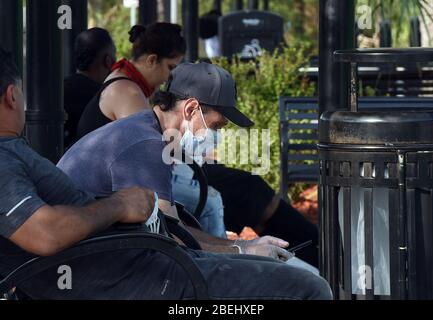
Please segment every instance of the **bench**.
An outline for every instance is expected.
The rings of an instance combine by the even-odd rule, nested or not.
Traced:
[[[280,136],[280,192],[284,200],[288,200],[287,194],[289,185],[296,183],[302,183],[317,184],[318,180],[319,172],[317,148],[318,136],[318,99],[314,97],[308,98],[303,97],[297,98],[292,98],[281,96],[279,100]],[[396,110],[433,110],[433,98],[424,98],[420,97],[414,98],[402,97],[404,98],[388,97],[361,97],[359,100],[359,110],[387,110],[391,109]]]
[[[151,233],[143,224],[116,224],[110,228],[52,256],[46,257],[36,257],[23,264],[7,275],[3,279],[0,275],[0,300],[27,300],[32,299],[24,294],[19,290],[20,285],[31,279],[36,278],[43,272],[51,268],[56,268],[61,265],[75,259],[94,255],[102,253],[110,253],[114,254],[120,251],[127,250],[146,249],[158,251],[172,259],[182,268],[193,287],[195,298],[202,300],[209,299],[207,284],[205,279],[201,271],[196,263],[184,248],[179,245],[174,239],[164,235]],[[158,212],[161,219],[161,227],[169,233],[182,240],[185,245],[191,249],[200,250],[200,245],[189,231],[180,226],[177,220]],[[18,287],[18,294],[14,289]],[[93,298],[98,299],[97,295]]]

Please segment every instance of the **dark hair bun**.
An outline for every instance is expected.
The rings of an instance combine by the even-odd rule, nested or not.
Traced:
[[[134,26],[129,33],[130,35],[130,40],[133,44],[132,49],[132,58],[137,61],[143,54],[155,54],[158,58],[158,60],[165,58],[173,58],[184,55],[186,50],[186,44],[182,34],[182,29],[179,25],[163,22],[156,22],[145,27],[141,25]]]
[[[131,43],[135,43],[141,36],[145,34],[147,28],[141,25],[134,25],[129,32],[130,38],[129,36],[129,40]]]

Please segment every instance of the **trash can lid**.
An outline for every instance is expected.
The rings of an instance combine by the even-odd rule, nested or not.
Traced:
[[[433,144],[433,112],[427,111],[422,112],[416,111],[363,111],[359,112],[341,111],[329,111],[323,113],[320,118],[319,127],[319,143],[342,144],[385,145],[396,144],[400,145],[429,144]]]

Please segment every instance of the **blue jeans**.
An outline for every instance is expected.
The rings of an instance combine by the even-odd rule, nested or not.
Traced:
[[[72,290],[60,290],[57,285],[58,278],[57,267],[44,272],[30,281],[26,281],[21,288],[29,296],[36,299],[100,299],[104,300],[111,299],[137,300],[146,299],[153,300],[194,299],[194,290],[183,268],[172,259],[164,254],[150,250],[140,250],[121,250],[116,255],[104,253],[78,259],[71,260],[68,264],[74,272]],[[293,300],[316,299],[323,300],[332,299],[332,293],[328,284],[323,278],[303,269],[269,258],[249,255],[231,254],[220,254],[184,248],[188,255],[193,259],[203,276],[208,288],[208,292],[211,299],[282,299]]]
[[[302,268],[275,260],[271,258],[249,255],[229,254],[219,254],[202,251],[195,251],[187,249],[194,258],[198,266],[207,281],[210,296],[214,299],[277,299],[300,300],[308,299],[319,300],[328,300],[333,298],[332,292],[329,285],[326,280],[319,276]],[[183,299],[193,298],[192,287],[188,285],[184,293]]]
[[[319,270],[310,264],[296,257],[293,257],[286,261],[286,264],[294,267],[303,269],[309,271],[318,276],[319,276],[320,273]]]
[[[215,189],[209,186],[208,189],[208,198],[199,221],[202,226],[204,231],[216,237],[227,238],[224,222],[224,208],[221,196]],[[172,191],[173,199],[182,205],[190,212],[194,212],[199,201],[200,191],[198,181],[174,173],[172,177]]]

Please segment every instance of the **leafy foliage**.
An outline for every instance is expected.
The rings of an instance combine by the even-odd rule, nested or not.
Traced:
[[[407,47],[409,44],[410,20],[413,17],[418,17],[422,23],[426,25],[433,22],[433,3],[429,0],[357,0],[357,6],[367,5],[372,9],[372,13],[375,21],[385,20],[389,20],[391,23],[393,43],[393,47]],[[363,32],[371,37],[376,31],[374,25],[372,30],[366,30]],[[431,35],[428,33],[429,39],[431,43]]]
[[[123,7],[123,1],[113,0],[89,0],[88,4],[89,8],[89,27],[93,27],[95,26],[107,29],[110,33],[116,46],[118,58],[126,57],[130,57],[131,45],[129,41],[130,19],[130,9]]]
[[[270,53],[266,52],[255,61],[243,62],[235,59],[230,63],[224,57],[213,61],[229,71],[236,80],[238,93],[237,105],[239,109],[250,117],[255,123],[254,129],[270,129],[270,159],[271,163],[270,171],[262,177],[274,188],[278,190],[280,161],[280,146],[279,129],[278,100],[281,95],[294,97],[303,96],[311,96],[314,90],[313,85],[308,82],[304,74],[299,71],[300,67],[308,64],[310,48],[302,44],[296,44],[284,48],[279,52]],[[238,164],[234,166],[244,170],[251,171],[255,166],[251,164]],[[291,195],[298,193],[299,189],[291,191]]]

